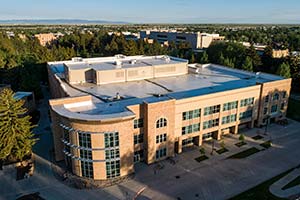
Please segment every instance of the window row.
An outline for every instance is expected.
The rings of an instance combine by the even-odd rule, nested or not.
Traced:
[[[204,108],[204,114],[205,116],[208,115],[220,112],[220,105],[214,105],[216,106],[212,106]]]
[[[204,140],[208,140],[213,138],[213,134],[211,131],[210,133],[206,133],[202,135],[202,139]]]
[[[187,125],[189,126],[182,127],[182,135],[193,133],[199,131],[200,131],[200,123],[195,123],[197,124]]]
[[[134,144],[136,144],[143,143],[144,139],[144,134],[143,133],[139,133],[141,134],[134,135]]]
[[[252,116],[252,112],[254,111],[250,110],[246,110],[248,111],[242,112],[240,114],[239,119],[241,120],[242,119],[251,118]]]
[[[182,146],[187,146],[193,144],[193,138],[189,138],[182,140]]]
[[[162,148],[156,151],[156,159],[159,159],[166,156],[167,154],[167,149],[166,148]]]
[[[232,109],[236,109],[238,105],[238,101],[234,101],[232,102],[224,103],[223,106],[223,111],[232,110]]]
[[[195,118],[199,118],[201,113],[200,109],[194,109],[196,110],[187,111],[182,113],[182,116],[183,120],[187,120]]]
[[[161,143],[167,141],[167,135],[165,132],[164,134],[156,135],[156,143]]]
[[[236,114],[233,114],[228,116],[222,117],[222,124],[226,124],[229,123],[237,121],[236,120]]]
[[[241,100],[240,105],[242,107],[249,106],[254,104],[254,97],[250,98],[249,98]]]
[[[219,125],[219,119],[212,119],[214,120],[210,120],[203,122],[203,129],[206,129],[214,127]]]

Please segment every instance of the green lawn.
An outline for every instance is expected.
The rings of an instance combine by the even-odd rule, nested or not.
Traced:
[[[285,200],[284,198],[280,198],[275,196],[269,192],[269,186],[283,177],[293,170],[294,169],[291,169],[270,179],[248,190],[230,199],[231,200]]]
[[[299,186],[300,188],[300,176],[297,177],[282,188],[284,190],[288,189],[295,186]]]
[[[254,147],[248,149],[233,155],[232,155],[227,158],[232,159],[238,159],[245,158],[252,155],[253,154],[254,154],[260,151],[260,150]]]
[[[290,98],[289,101],[287,113],[287,117],[295,120],[300,121],[300,101],[295,100]]]

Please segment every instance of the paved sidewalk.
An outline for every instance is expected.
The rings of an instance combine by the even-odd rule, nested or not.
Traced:
[[[271,185],[269,189],[271,193],[278,197],[283,198],[288,198],[292,197],[295,198],[296,196],[300,198],[300,184],[296,186],[283,190],[282,188],[290,182],[292,181],[299,176],[300,176],[300,168],[297,168],[273,184]]]

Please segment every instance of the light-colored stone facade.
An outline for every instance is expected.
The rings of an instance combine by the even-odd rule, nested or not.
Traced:
[[[256,85],[197,95],[185,98],[170,98],[166,95],[155,98],[145,99],[138,103],[134,103],[125,107],[133,114],[127,115],[116,115],[113,111],[109,118],[103,118],[94,114],[94,118],[89,118],[79,112],[73,113],[67,110],[68,105],[81,105],[93,101],[93,97],[88,95],[84,96],[63,98],[50,100],[53,135],[56,161],[65,160],[70,167],[73,173],[79,176],[83,176],[80,150],[84,147],[80,146],[79,135],[82,131],[90,136],[92,160],[87,161],[93,163],[93,173],[91,178],[98,180],[105,180],[111,178],[108,174],[107,161],[120,162],[118,178],[134,173],[134,163],[142,160],[150,164],[182,152],[182,149],[190,143],[199,147],[207,139],[213,138],[219,140],[226,134],[238,134],[240,128],[259,126],[285,118],[290,91],[291,79],[279,79],[274,81],[262,82],[256,81]],[[119,157],[113,159],[107,158],[107,153],[111,148],[106,146],[105,139],[107,133],[118,133],[119,142],[116,148],[119,150]],[[60,88],[60,81],[50,72],[49,78],[51,91],[55,98],[70,96]],[[197,110],[196,116],[185,118],[186,112]],[[68,143],[62,143],[66,129],[69,133]],[[70,152],[62,152],[69,146]],[[228,110],[228,102],[233,102],[230,108]],[[136,122],[140,119],[142,123],[138,126]],[[142,137],[137,141],[138,136]],[[206,109],[210,107],[215,109]]]

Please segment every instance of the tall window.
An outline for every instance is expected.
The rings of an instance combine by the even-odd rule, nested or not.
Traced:
[[[166,148],[162,148],[156,151],[156,159],[158,159],[166,156],[167,154],[167,149]]]
[[[106,161],[106,172],[107,178],[112,178],[120,176],[120,160],[116,160],[114,161]]]
[[[120,176],[120,161],[119,142],[119,133],[117,132],[107,132],[104,134],[105,140],[105,148],[109,148],[105,150],[106,164],[106,174],[107,178],[113,178],[119,176]]]
[[[285,98],[287,97],[287,92],[285,91],[282,92],[282,97]]]
[[[166,141],[167,139],[167,135],[165,132],[164,134],[156,135],[156,143],[161,143]]]
[[[195,118],[199,118],[200,116],[200,109],[196,109],[196,110],[187,111],[182,113],[182,116],[183,120],[187,120]]]
[[[105,148],[114,147],[119,146],[119,136],[118,132],[108,132],[106,133],[105,134]]]
[[[144,143],[143,142],[144,134],[143,133],[139,133],[141,134],[134,135],[134,144]]]
[[[69,136],[69,130],[65,129],[63,129],[64,131],[64,136],[63,134],[64,139],[66,142],[70,142],[69,139],[70,141]],[[71,153],[70,146],[66,144],[64,146],[64,150],[69,153]]]
[[[269,95],[265,96],[265,101],[266,103],[269,102]]]
[[[226,124],[229,123],[237,121],[236,120],[236,114],[233,114],[228,116],[222,117],[222,124]]]
[[[277,93],[276,92],[273,96],[273,100],[278,100],[279,98],[279,94]]]
[[[240,106],[242,107],[249,106],[254,104],[254,97],[250,98],[249,98],[241,100]]]
[[[223,111],[232,110],[232,109],[236,109],[238,104],[238,101],[232,101],[234,102],[230,102],[223,104]]]
[[[161,119],[157,120],[156,124],[156,128],[159,128],[167,126],[167,120],[164,118],[159,118]]]
[[[281,103],[281,110],[284,110],[285,106],[285,103]]]
[[[83,132],[78,132],[79,144],[79,146],[89,148],[91,148],[91,134]]]
[[[137,128],[142,128],[143,126],[143,118],[139,118],[141,119],[135,119],[134,122],[134,126],[135,130]]]
[[[220,112],[220,105],[214,105],[216,106],[212,106],[204,108],[204,115],[208,115]]]
[[[83,177],[92,178],[93,178],[93,163],[91,162],[81,161],[81,172]]]
[[[271,113],[276,113],[278,109],[278,106],[277,105],[273,105],[271,108]]]

